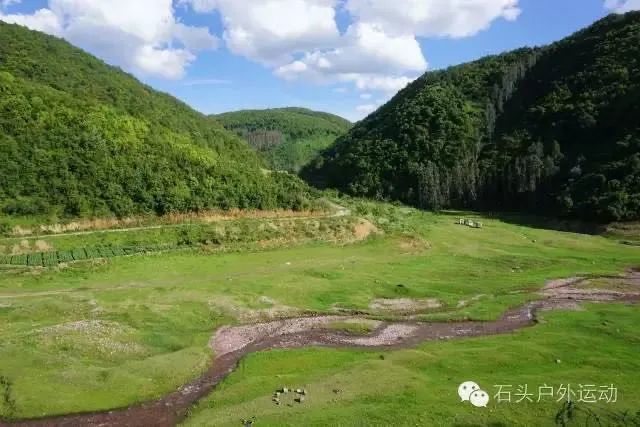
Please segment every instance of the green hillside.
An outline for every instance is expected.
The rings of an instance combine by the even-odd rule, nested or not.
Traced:
[[[97,216],[196,210],[207,208],[301,208],[309,203],[309,189],[295,178],[285,174],[264,174],[258,158],[246,143],[211,120],[168,95],[157,92],[116,68],[109,66],[62,40],[17,26],[0,22],[0,176],[0,210],[7,215]]]
[[[388,103],[361,122],[303,171],[303,176],[319,185],[335,187],[356,195],[401,200],[423,208],[468,207],[496,210],[518,210],[602,221],[640,219],[640,120],[640,13],[632,12],[625,15],[612,15],[560,42],[540,49],[524,49],[435,72],[428,72],[399,93]]]
[[[247,141],[250,145],[256,149],[270,169],[297,172],[320,152],[334,143],[336,138],[346,133],[351,126],[350,122],[340,117],[327,113],[314,111],[302,108],[280,108],[263,110],[248,110],[226,113],[214,116],[224,127],[236,133]]]

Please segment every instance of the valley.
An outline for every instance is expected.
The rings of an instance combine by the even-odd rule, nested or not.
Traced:
[[[256,61],[271,68],[267,77],[232,56],[242,50],[237,35],[252,48],[288,34],[292,23],[279,0],[255,16],[258,23],[287,15],[262,38],[226,28],[240,21],[223,18],[225,2],[168,2],[163,31],[131,37],[143,22],[127,21],[128,43],[159,37],[138,49],[134,63],[102,60],[69,41],[73,11],[92,2],[57,2],[30,17],[65,18],[48,34],[28,28],[33,21],[4,11],[25,6],[20,2],[0,1],[0,427],[127,426],[523,426],[640,425],[640,146],[640,11],[611,14],[554,43],[517,49],[427,72],[419,41],[429,36],[387,30],[384,20],[369,23],[355,12],[376,2],[344,2],[344,11],[328,7],[337,31],[313,51],[297,48],[282,54],[275,47]],[[273,107],[300,100],[300,94],[337,97],[331,111],[347,111],[340,102],[359,102],[353,120],[305,107]],[[378,74],[406,51],[420,54],[411,74]],[[188,27],[185,20],[214,11],[223,29],[217,38],[206,27]],[[119,16],[119,9],[106,7],[79,21],[97,29]],[[139,71],[159,57],[174,81],[161,83]],[[375,72],[348,72],[365,53],[374,53]],[[203,72],[231,73],[243,82],[184,74],[191,65]],[[237,92],[251,95],[234,103],[235,112],[216,108]],[[501,16],[511,25],[520,12],[514,0]],[[345,31],[339,30],[332,13],[352,17]],[[305,75],[322,88],[297,92]],[[362,45],[365,35],[377,40],[375,49]],[[227,50],[196,56],[223,44]],[[378,51],[390,39],[394,52]],[[109,46],[107,31],[99,41]]]
[[[10,379],[13,409],[3,406],[4,416],[20,419],[120,408],[157,399],[178,390],[209,369],[219,372],[209,344],[219,347],[212,332],[227,325],[250,325],[281,319],[326,315],[377,322],[368,333],[379,334],[382,322],[435,322],[426,328],[453,327],[459,322],[477,321],[483,330],[512,308],[547,299],[538,292],[549,279],[576,276],[617,276],[638,263],[638,248],[622,245],[615,239],[530,228],[468,213],[434,214],[404,207],[352,199],[334,200],[350,211],[343,235],[313,237],[271,245],[259,242],[198,243],[194,246],[105,259],[85,260],[43,269],[5,267],[0,282],[0,314],[3,318],[1,361],[3,376]],[[461,375],[454,365],[444,365],[447,352],[457,351],[459,361],[467,370],[476,366],[464,348],[500,348],[516,342],[500,336],[428,343],[407,338],[396,343],[407,350],[379,349],[383,353],[352,349],[332,350],[319,348],[323,340],[292,339],[293,347],[309,344],[309,349],[261,352],[245,356],[236,370],[219,384],[211,397],[240,395],[253,397],[248,401],[210,405],[208,396],[193,409],[181,406],[187,424],[202,425],[213,415],[216,425],[236,425],[240,417],[255,416],[266,424],[304,415],[310,424],[325,418],[329,407],[353,409],[370,398],[404,405],[395,388],[380,387],[365,378],[377,363],[408,383],[417,405],[419,378],[427,373],[398,371],[387,364],[436,351],[429,359],[439,369],[440,388]],[[581,308],[537,313],[538,326],[508,333],[510,337],[530,336],[538,338],[500,361],[489,358],[476,376],[504,379],[497,366],[512,366],[524,351],[553,365],[557,357],[570,372],[565,381],[587,375],[594,380],[613,374],[627,408],[638,404],[630,390],[637,386],[631,377],[624,379],[607,368],[580,357],[570,343],[546,343],[562,326],[579,334],[594,316],[606,316],[610,349],[600,344],[594,361],[626,348],[633,366],[634,333],[619,327],[638,312],[632,306],[611,301],[589,304],[591,297],[570,299]],[[266,390],[290,384],[310,390],[305,406],[274,408]],[[364,242],[352,237],[363,219],[376,229]],[[483,221],[483,229],[474,229],[456,224],[459,215]],[[559,405],[549,402],[531,411],[546,411],[550,423]],[[633,299],[640,291],[634,278],[621,288]],[[383,420],[392,409],[385,405],[369,415]],[[424,420],[424,412],[406,412],[406,420]],[[543,363],[527,375],[544,376],[548,365]],[[341,345],[355,348],[358,337],[346,337]],[[138,230],[114,234],[137,238]],[[247,373],[246,367],[266,371],[261,375]],[[453,398],[443,407],[457,408],[458,402]],[[340,377],[350,377],[351,390]],[[333,388],[349,390],[333,396]],[[60,397],[52,401],[44,397],[54,393]],[[72,237],[83,243],[87,235]],[[405,301],[402,306],[388,304],[393,301]],[[127,425],[123,417],[116,425]]]

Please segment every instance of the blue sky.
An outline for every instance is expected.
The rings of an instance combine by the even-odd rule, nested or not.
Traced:
[[[608,14],[640,8],[639,0],[136,0],[0,0],[0,19],[61,36],[110,63],[120,66],[155,88],[172,94],[203,113],[215,113],[240,109],[299,106],[336,113],[352,120],[358,120],[387,100],[402,86],[425,71],[441,68],[519,47],[546,44],[566,36]]]

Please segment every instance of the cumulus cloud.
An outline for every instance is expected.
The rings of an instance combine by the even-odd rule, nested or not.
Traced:
[[[605,8],[618,13],[625,13],[634,10],[640,10],[640,0],[605,0]]]
[[[275,66],[292,60],[294,54],[334,46],[339,39],[340,34],[335,20],[337,0],[262,0],[258,2],[231,0],[181,0],[180,3],[190,5],[194,11],[202,13],[218,10],[222,18],[224,27],[224,38],[229,49],[234,53],[268,65]]]
[[[519,16],[518,0],[346,0],[345,8],[353,16],[360,21],[377,25],[383,31],[389,34],[409,34],[424,37],[467,37],[475,34],[487,28],[494,20],[501,18],[512,21]]]
[[[318,82],[353,82],[358,89],[364,91],[380,91],[387,94],[396,92],[426,70],[428,65],[418,41],[419,37],[469,37],[485,29],[497,19],[515,20],[519,15],[518,0],[344,0],[343,8],[350,14],[352,21],[333,48],[325,49],[316,49],[274,69],[275,74],[287,80],[299,79]]]
[[[172,0],[73,0],[48,0],[48,7],[29,14],[0,14],[0,20],[19,24],[37,30],[62,37],[114,64],[135,72],[176,79],[184,75],[186,67],[195,60],[195,53],[201,50],[214,49],[218,46],[218,40],[208,29],[184,25],[175,18]]]
[[[353,82],[359,90],[375,90],[395,92],[412,80],[406,73],[420,74],[428,67],[419,44],[414,37],[402,35],[393,37],[388,35],[375,26],[364,23],[352,24],[341,39],[338,47],[328,50],[319,50],[306,54],[301,58],[275,69],[275,74],[287,80],[301,79],[319,82]]]
[[[217,0],[179,0],[179,4],[190,5],[196,12],[201,13],[206,13],[211,12],[216,9],[218,4]]]
[[[376,110],[377,106],[376,104],[364,104],[356,106],[356,110],[357,112],[363,115],[367,115]]]
[[[13,23],[28,27],[32,29],[59,36],[62,31],[62,25],[58,17],[50,9],[40,9],[30,15],[16,14],[4,15],[0,10],[0,20],[11,23]]]
[[[186,7],[200,14],[216,12],[223,24],[222,38],[230,52],[264,64],[283,79],[355,86],[360,91],[386,97],[402,88],[429,67],[418,40],[427,37],[469,37],[488,27],[497,19],[514,20],[519,16],[518,0],[190,0],[48,0],[48,6],[30,14],[11,14],[0,12],[0,19],[63,37],[113,63],[135,72],[151,74],[169,78],[181,78],[199,51],[217,48],[220,40],[206,28],[187,25],[176,18],[176,8]],[[640,0],[605,0],[609,8],[624,11]],[[342,33],[335,20],[339,10],[350,17]],[[0,5],[9,5],[20,0],[0,0]]]
[[[374,71],[378,73],[388,73],[412,71],[422,71],[427,68],[427,63],[423,55],[419,44],[416,39],[410,36],[401,36],[393,37],[381,31],[377,27],[364,23],[358,23],[349,27],[346,33],[340,40],[336,48],[323,51],[318,50],[307,54],[302,58],[277,69],[276,73],[286,78],[292,77],[291,73],[308,73],[311,78],[314,73],[324,75],[330,74],[367,73]]]
[[[408,84],[416,78],[404,76],[382,76],[374,74],[346,74],[341,76],[342,81],[352,81],[359,90],[371,90],[389,93],[394,93],[405,87]]]

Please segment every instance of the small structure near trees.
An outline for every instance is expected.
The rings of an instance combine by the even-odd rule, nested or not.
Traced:
[[[483,228],[483,224],[484,223],[471,220],[470,219],[460,218],[458,222],[459,225],[464,225],[472,228],[476,228],[480,229]]]

